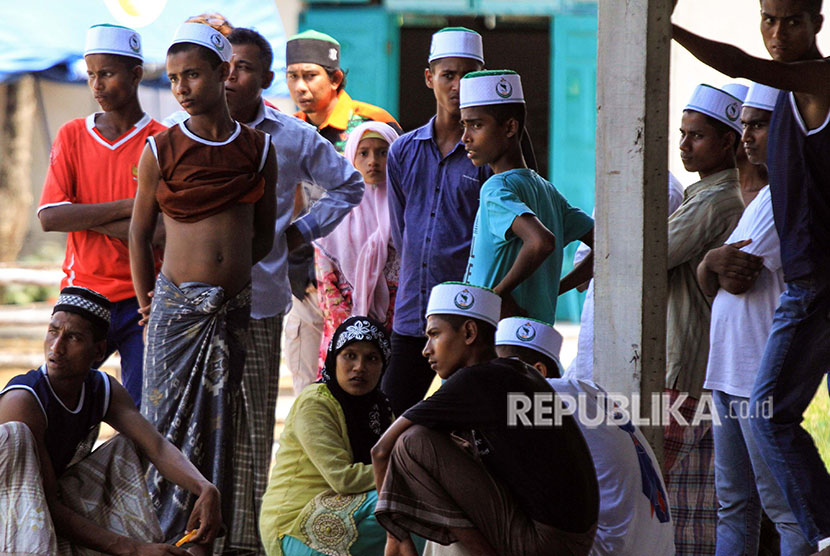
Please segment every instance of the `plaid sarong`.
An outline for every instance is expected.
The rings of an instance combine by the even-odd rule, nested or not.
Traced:
[[[231,547],[241,527],[234,508],[235,476],[225,470],[234,468],[236,460],[230,431],[246,422],[240,386],[245,359],[245,336],[250,314],[251,289],[247,287],[230,299],[226,298],[223,288],[202,283],[186,282],[177,286],[160,273],[156,283],[148,327],[144,361],[144,382],[141,411],[163,435],[184,453],[206,478],[221,491],[222,515],[227,531],[223,546]],[[164,480],[158,470],[151,466],[147,472],[147,482],[166,540],[171,541],[180,537],[184,532],[196,498],[192,493]],[[239,487],[250,489],[250,484]]]
[[[161,542],[162,534],[143,480],[144,469],[132,442],[118,434],[82,460],[68,468],[58,481],[61,502],[67,507],[105,529],[141,542]],[[17,421],[0,425],[0,474],[3,478],[3,487],[0,491],[0,554],[27,555],[91,556],[101,554],[96,551],[72,545],[66,539],[57,539],[40,478],[40,466],[34,437],[26,425]]]
[[[242,400],[245,410],[234,417],[233,447],[235,462],[233,469],[235,489],[232,494],[233,522],[226,520],[228,527],[234,531],[234,548],[247,550],[254,554],[264,554],[257,525],[263,495],[267,486],[273,443],[276,406],[279,388],[280,340],[282,325],[282,314],[274,317],[250,320],[246,344],[247,353],[242,378]]]
[[[665,428],[664,453],[665,482],[674,521],[676,554],[680,556],[703,556],[715,554],[718,504],[715,489],[714,466],[714,443],[710,421],[694,426],[690,425],[698,404],[698,399],[688,397],[681,406],[679,411],[690,424],[683,427],[673,419]],[[672,403],[678,398],[678,390],[667,389]]]

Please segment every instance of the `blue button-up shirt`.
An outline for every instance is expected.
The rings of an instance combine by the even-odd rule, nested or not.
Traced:
[[[252,268],[252,318],[265,318],[289,311],[291,304],[291,292],[288,277],[286,230],[291,223],[296,186],[301,183],[312,183],[324,189],[326,194],[310,207],[310,211],[294,223],[307,242],[324,236],[332,231],[354,206],[358,205],[362,199],[364,183],[360,173],[321,136],[314,127],[292,116],[280,112],[262,103],[256,119],[246,125],[269,133],[276,153],[278,167],[277,194],[277,216],[273,250]]]
[[[462,143],[458,143],[452,151],[443,157],[434,138],[434,117],[425,125],[404,135],[390,147],[387,162],[388,200],[393,244],[401,255],[401,265],[394,317],[393,330],[398,334],[410,336],[423,336],[425,327],[425,312],[431,288],[441,282],[463,280],[470,249],[473,225],[479,202],[479,189],[492,173],[489,167],[476,168],[468,159]]]

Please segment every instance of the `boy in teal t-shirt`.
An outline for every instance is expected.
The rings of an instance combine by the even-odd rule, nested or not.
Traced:
[[[462,141],[473,164],[479,166],[489,164],[494,173],[481,188],[479,207],[474,224],[472,244],[465,279],[468,283],[491,288],[502,297],[502,318],[519,315],[531,317],[548,322],[554,322],[557,296],[589,279],[592,273],[593,256],[589,255],[560,281],[564,246],[577,239],[593,248],[593,219],[581,210],[570,205],[551,183],[526,167],[520,143],[525,117],[525,107],[519,75],[511,71],[491,70],[467,74],[461,81],[460,100],[463,131]]]

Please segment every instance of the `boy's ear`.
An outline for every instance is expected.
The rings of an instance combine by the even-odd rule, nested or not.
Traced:
[[[824,16],[820,14],[813,14],[812,19],[813,17],[813,22],[815,30],[815,34],[818,34],[823,26]]]
[[[103,363],[106,357],[107,346],[107,342],[106,338],[104,338],[95,342],[95,354],[94,358],[93,365],[99,365]]]
[[[463,325],[465,337],[465,342],[468,346],[474,344],[478,336],[478,332],[477,325],[474,321],[470,320],[466,320]]]
[[[139,64],[134,66],[131,70],[134,81],[137,86],[143,78],[144,73],[144,69],[142,65]]]
[[[433,89],[433,76],[431,71],[429,67],[427,67],[424,71],[425,82],[426,86],[430,89]]]
[[[230,66],[229,62],[225,62],[223,61],[218,68],[220,72],[220,80],[223,84],[228,79],[230,72]]]
[[[519,130],[519,125],[518,121],[514,118],[510,118],[505,122],[506,134],[507,137],[513,137],[517,135]]]
[[[544,363],[540,362],[537,362],[532,365],[544,378],[548,378],[548,371],[547,367]]]

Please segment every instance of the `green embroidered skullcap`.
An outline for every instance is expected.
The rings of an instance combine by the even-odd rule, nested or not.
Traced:
[[[520,76],[516,72],[509,70],[486,70],[466,74],[460,81],[460,107],[463,108],[475,106],[492,105],[510,103],[525,103]]]
[[[430,63],[437,59],[451,57],[472,58],[484,64],[482,38],[480,34],[470,29],[463,27],[446,27],[433,34],[431,44],[429,58]]]
[[[425,316],[446,314],[463,316],[479,319],[496,326],[499,320],[501,305],[501,298],[491,289],[460,282],[445,282],[432,287]]]
[[[340,69],[340,43],[331,36],[314,30],[308,30],[291,37],[286,44],[286,64],[290,65],[298,63],[312,63],[329,68]]]
[[[134,30],[123,26],[108,24],[98,24],[89,28],[86,37],[84,55],[95,54],[111,54],[132,57],[143,61],[141,41],[140,35]]]

